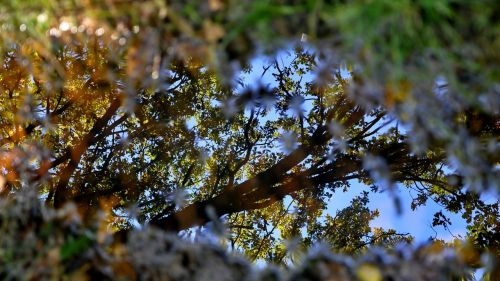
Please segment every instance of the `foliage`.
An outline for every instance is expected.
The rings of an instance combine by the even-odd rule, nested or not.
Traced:
[[[354,259],[334,255],[320,246],[311,249],[296,268],[287,270],[270,266],[263,268],[257,267],[241,256],[229,254],[220,245],[201,241],[195,243],[181,239],[174,235],[149,227],[131,232],[129,241],[124,244],[114,244],[112,235],[106,229],[104,220],[99,221],[92,227],[83,227],[82,222],[75,217],[74,204],[69,204],[63,209],[55,210],[42,205],[32,192],[10,199],[1,199],[0,217],[2,228],[0,259],[0,276],[5,280],[183,280],[328,280],[333,277],[342,280],[380,280],[384,278],[422,280],[448,280],[453,277],[457,278],[467,274],[461,256],[455,256],[450,248],[438,243],[424,247],[414,248],[407,246],[402,246],[395,250],[373,249],[364,255]]]
[[[176,256],[163,255],[162,248],[178,238],[165,236],[164,230],[199,239],[207,229],[234,250],[243,252],[251,260],[261,259],[283,265],[298,263],[304,250],[319,242],[327,243],[334,252],[354,256],[359,263],[369,260],[364,268],[373,276],[408,275],[421,266],[429,276],[449,276],[453,261],[429,271],[426,256],[437,243],[402,256],[392,252],[402,242],[411,242],[411,235],[390,229],[370,228],[370,223],[379,213],[368,208],[369,192],[384,192],[399,209],[398,189],[410,189],[418,195],[410,206],[415,209],[432,199],[448,212],[461,213],[468,223],[467,246],[456,246],[456,252],[471,246],[461,257],[470,267],[486,266],[479,256],[498,256],[500,250],[498,205],[500,108],[499,65],[499,1],[267,1],[21,1],[13,0],[0,7],[1,47],[0,100],[0,193],[10,205],[2,220],[4,231],[2,260],[14,270],[5,270],[6,278],[33,265],[36,273],[55,259],[51,277],[73,272],[108,274],[98,263],[107,256],[128,259],[119,270],[150,268],[156,273],[143,279],[181,279],[186,278],[161,271],[179,264]],[[367,188],[346,207],[332,216],[325,203],[337,192],[348,191],[357,181]],[[395,257],[395,268],[370,264],[376,244]],[[328,258],[348,278],[368,279],[351,265],[339,265]],[[447,227],[450,221],[442,211],[434,214],[433,225]],[[269,60],[261,69],[252,64],[252,57],[265,54]],[[31,235],[18,250],[11,245],[18,235]],[[228,265],[222,254],[207,267]],[[261,79],[253,84],[244,76],[257,74]],[[314,259],[303,262],[305,272],[310,264]],[[181,260],[182,271],[190,267]],[[495,200],[483,199],[492,193]],[[137,224],[145,230],[133,230]]]

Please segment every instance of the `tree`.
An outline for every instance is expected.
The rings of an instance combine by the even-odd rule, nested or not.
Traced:
[[[412,209],[432,199],[451,212],[461,212],[469,224],[468,239],[475,248],[474,255],[464,255],[469,265],[478,266],[478,254],[486,251],[498,256],[499,242],[498,202],[488,203],[481,199],[482,192],[498,189],[498,153],[499,119],[498,71],[496,2],[480,4],[438,1],[433,4],[383,1],[346,4],[311,1],[290,6],[258,1],[241,4],[248,9],[242,12],[236,3],[219,1],[180,3],[143,2],[69,3],[59,6],[12,1],[0,11],[3,16],[1,90],[2,197],[10,197],[26,189],[35,189],[46,204],[60,210],[74,201],[85,226],[92,226],[104,209],[107,222],[114,227],[116,239],[126,241],[135,220],[173,233],[204,225],[225,236],[233,248],[242,250],[252,259],[262,259],[287,264],[291,245],[308,246],[324,238],[337,253],[357,254],[376,244],[387,247],[412,238],[390,229],[370,229],[369,223],[378,213],[367,208],[368,192],[364,192],[333,217],[324,215],[327,199],[359,180],[372,192],[384,190],[396,205],[400,204],[394,190],[409,187],[417,192]],[[249,59],[258,46],[277,52],[282,46],[270,30],[285,38],[307,34],[312,45],[296,42],[293,52],[283,61],[274,58],[262,70],[253,68]],[[267,84],[249,85],[235,74],[234,63],[239,63],[244,72],[269,76]],[[435,214],[433,224],[447,226],[449,221],[442,212]],[[319,47],[327,42],[332,48]],[[21,17],[19,11],[30,11]]]

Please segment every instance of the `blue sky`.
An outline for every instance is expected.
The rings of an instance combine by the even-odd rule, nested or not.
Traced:
[[[410,233],[415,239],[416,244],[425,242],[431,237],[435,237],[439,239],[450,240],[459,235],[464,236],[466,231],[466,225],[465,221],[460,214],[454,214],[444,211],[450,218],[453,224],[449,227],[449,231],[441,227],[432,228],[432,219],[435,212],[442,210],[441,206],[429,199],[426,205],[418,208],[413,212],[410,207],[412,196],[411,192],[404,187],[400,187],[397,194],[401,201],[402,209],[402,213],[398,215],[392,197],[387,192],[383,193],[370,193],[370,199],[369,208],[380,210],[380,216],[372,221],[371,226],[376,227],[391,228],[403,233]],[[367,186],[353,181],[351,188],[348,192],[336,192],[332,198],[328,203],[329,212],[334,212],[336,210],[347,206],[352,198],[361,193],[362,190],[367,190]]]
[[[369,206],[372,210],[377,209],[380,211],[380,216],[371,222],[371,227],[382,227],[386,229],[391,228],[401,233],[409,233],[415,238],[414,242],[418,244],[426,242],[431,237],[448,241],[465,236],[466,230],[466,223],[460,214],[454,214],[442,209],[438,204],[431,200],[427,201],[426,205],[420,206],[414,212],[410,206],[413,196],[417,195],[404,187],[400,187],[396,193],[401,201],[402,209],[401,215],[397,213],[393,199],[387,192],[383,193],[370,193],[370,201]],[[259,84],[272,84],[274,80],[272,73],[272,69],[270,69],[261,77],[262,69],[269,64],[270,57],[258,56],[252,62],[252,71],[241,75],[242,81],[246,85],[251,87]],[[346,192],[337,191],[328,203],[328,213],[333,215],[337,211],[349,205],[350,201],[364,190],[368,190],[368,187],[356,181],[352,181],[351,188]],[[432,228],[432,221],[434,213],[441,211],[449,217],[452,223],[447,230],[442,226]],[[277,55],[278,62],[283,61],[285,64],[290,61],[290,56],[286,52],[282,52]],[[314,73],[309,73],[304,78],[304,82],[314,80]],[[344,77],[348,76],[347,70],[343,70],[341,73]]]

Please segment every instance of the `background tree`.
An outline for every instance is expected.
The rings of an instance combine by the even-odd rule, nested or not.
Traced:
[[[105,209],[107,222],[117,230],[116,238],[127,238],[133,221],[176,232],[208,224],[215,233],[225,234],[231,246],[244,251],[251,258],[285,263],[294,259],[286,256],[292,246],[307,246],[324,238],[335,251],[355,255],[374,243],[388,246],[411,237],[391,230],[369,229],[369,223],[378,213],[367,208],[368,194],[364,192],[333,217],[325,214],[326,202],[336,191],[347,190],[355,179],[374,192],[384,190],[396,205],[400,204],[395,189],[409,187],[418,193],[412,209],[432,199],[451,212],[461,212],[469,225],[468,238],[478,251],[498,254],[498,202],[484,203],[481,193],[498,190],[498,102],[498,27],[496,3],[446,2],[378,1],[346,4],[311,1],[296,3],[210,1],[206,2],[65,2],[58,4],[11,1],[2,8],[2,69],[0,75],[2,113],[0,117],[1,134],[2,196],[10,197],[27,188],[36,189],[47,205],[60,209],[69,202],[75,202],[84,225],[92,226]],[[238,64],[245,71],[255,73],[249,60],[257,48],[276,53],[293,36],[305,39],[286,62],[275,59],[263,67],[262,76],[271,74],[272,80],[252,87],[235,75]],[[440,212],[435,215],[433,225],[447,225],[450,221]],[[478,265],[478,254],[463,255],[469,264]]]

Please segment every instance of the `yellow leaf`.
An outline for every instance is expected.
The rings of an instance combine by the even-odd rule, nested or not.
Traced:
[[[382,279],[382,275],[379,269],[376,267],[372,265],[368,264],[364,264],[360,266],[359,266],[356,273],[357,273],[357,277],[362,281],[381,281]]]
[[[203,24],[204,36],[207,41],[213,43],[214,43],[218,40],[224,36],[225,32],[223,28],[218,24],[208,20],[207,20],[203,22]]]

